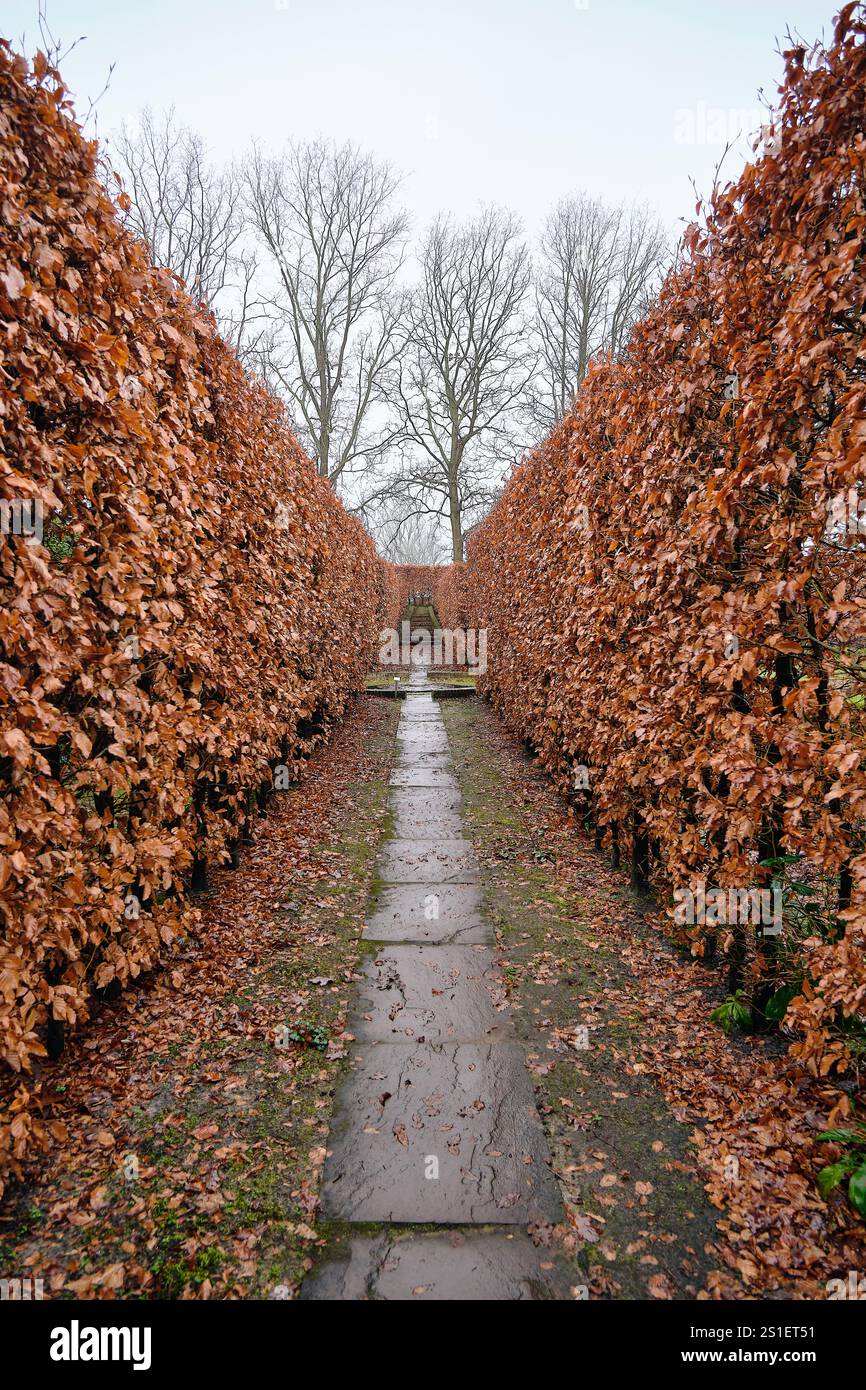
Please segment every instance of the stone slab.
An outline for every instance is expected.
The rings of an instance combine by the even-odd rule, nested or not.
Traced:
[[[364,939],[387,942],[449,943],[471,944],[489,942],[492,938],[491,929],[482,914],[482,895],[479,883],[438,885],[435,889],[429,885],[397,885],[383,888],[362,935]]]
[[[398,751],[394,766],[399,771],[416,769],[427,770],[432,770],[436,769],[450,771],[453,767],[453,761],[449,751],[432,749],[428,750],[412,745],[401,747]]]
[[[439,765],[451,765],[452,761],[450,749],[445,741],[412,739],[410,740],[400,740],[397,745],[396,752],[401,764],[416,760],[420,762],[442,760]]]
[[[546,1162],[547,1145],[519,1044],[447,1044],[440,1048],[389,1043],[369,1043],[357,1047],[336,1098],[335,1115],[323,1176],[320,1211],[325,1218],[363,1222],[525,1225],[532,1222],[555,1222],[563,1218],[558,1186]]]
[[[461,838],[463,827],[460,811],[461,799],[459,792],[434,789],[417,788],[408,790],[392,790],[390,794],[390,807],[394,820],[394,832],[396,837],[402,839],[418,837],[428,839],[440,837],[446,839]]]
[[[527,1234],[517,1230],[484,1230],[478,1231],[453,1231],[432,1233],[386,1232],[376,1236],[353,1236],[331,1257],[326,1256],[321,1266],[303,1284],[301,1300],[362,1301],[531,1301],[570,1300],[568,1275],[549,1247],[536,1247]]]
[[[393,787],[438,787],[458,791],[457,783],[452,771],[447,768],[417,766],[394,767],[388,784]]]
[[[376,866],[376,874],[384,884],[418,884],[435,886],[446,883],[469,883],[479,881],[479,870],[472,843],[464,839],[410,839],[389,840],[380,852]]]
[[[412,718],[408,720],[401,720],[398,725],[397,734],[400,744],[420,744],[426,746],[435,746],[448,749],[448,738],[447,733],[443,725],[427,719]]]
[[[445,945],[397,945],[384,947],[373,957],[367,958],[349,1030],[361,1042],[406,1040],[429,1043],[498,1041],[512,1036],[503,980],[490,947]]]

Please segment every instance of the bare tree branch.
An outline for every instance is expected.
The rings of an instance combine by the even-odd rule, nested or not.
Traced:
[[[540,428],[547,430],[563,417],[571,405],[592,359],[599,354],[622,355],[635,322],[642,315],[659,283],[666,253],[666,241],[662,228],[645,207],[608,206],[581,193],[559,202],[546,221],[540,244],[540,263],[535,286],[535,327],[540,346],[542,367],[537,387],[535,414]]]
[[[243,358],[254,354],[255,343],[249,338],[255,324],[261,330],[261,308],[253,291],[257,268],[255,258],[243,243],[244,226],[240,201],[240,176],[232,166],[220,170],[209,163],[202,137],[179,123],[172,109],[159,118],[146,108],[134,128],[123,126],[114,143],[130,204],[123,214],[126,224],[148,244],[153,262],[174,272],[188,288],[216,313],[222,333]]]
[[[531,275],[529,257],[517,220],[506,211],[492,207],[461,227],[439,218],[428,231],[421,250],[422,281],[410,303],[406,350],[400,361],[395,384],[403,414],[403,451],[391,494],[404,496],[413,507],[448,520],[453,558],[462,560],[465,523],[489,502],[495,466],[513,447],[510,435],[535,367],[523,312]]]
[[[387,382],[399,349],[402,302],[394,283],[403,259],[408,222],[405,212],[391,207],[400,182],[393,170],[352,146],[319,141],[290,146],[280,158],[269,159],[255,148],[247,165],[245,183],[250,218],[267,256],[273,285],[267,300],[270,325],[264,358],[268,375],[290,402],[298,429],[321,474],[336,484],[345,472],[370,467],[392,444],[396,432],[387,417]]]

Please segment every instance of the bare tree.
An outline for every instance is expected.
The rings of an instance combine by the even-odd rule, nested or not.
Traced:
[[[406,513],[445,518],[450,530],[453,559],[463,559],[464,526],[489,498],[497,467],[510,458],[514,421],[535,367],[523,312],[530,279],[530,259],[517,220],[505,210],[490,208],[461,226],[439,218],[428,231],[421,250],[422,281],[412,299],[408,321],[406,349],[401,358],[397,385],[405,419],[401,461],[391,492],[406,498]]]
[[[392,168],[351,146],[318,141],[290,146],[280,158],[269,159],[255,148],[247,166],[246,189],[250,218],[267,253],[272,281],[267,297],[270,325],[265,357],[268,375],[289,400],[298,429],[321,474],[335,484],[347,473],[376,463],[392,441],[395,432],[387,416],[387,379],[399,347],[401,298],[394,287],[403,258],[409,219],[392,205],[400,183]]]
[[[603,353],[622,354],[633,327],[657,287],[666,254],[666,240],[661,226],[644,207],[610,206],[581,194],[560,201],[546,222],[540,243],[540,262],[535,283],[536,329],[540,345],[541,371],[537,384],[536,415],[544,428],[549,428],[564,416],[571,405],[593,357]]]
[[[216,313],[222,333],[242,355],[251,351],[248,334],[259,313],[253,288],[256,270],[255,259],[244,245],[239,176],[234,167],[216,168],[210,163],[201,136],[179,123],[173,109],[157,119],[150,109],[143,110],[135,127],[123,126],[112,144],[120,160],[124,189],[131,201],[123,213],[126,222],[147,244],[155,264],[168,269]]]

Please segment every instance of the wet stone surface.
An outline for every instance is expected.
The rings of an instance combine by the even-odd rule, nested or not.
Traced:
[[[366,955],[348,1029],[355,1040],[336,1100],[321,1193],[321,1215],[327,1221],[382,1225],[382,1231],[341,1232],[303,1288],[305,1299],[527,1299],[568,1297],[554,1259],[538,1250],[520,1227],[562,1219],[561,1201],[522,1048],[513,1033],[503,981],[490,948],[494,935],[484,916],[478,866],[472,845],[463,834],[460,799],[442,716],[428,694],[411,695],[405,700],[398,729],[397,757],[389,785],[394,837],[382,847],[376,866],[380,887],[362,937],[380,948]],[[389,1225],[455,1227],[447,1232],[391,1231]],[[422,689],[427,673],[418,672],[410,683]]]
[[[398,737],[397,744],[399,754],[405,761],[424,755],[438,755],[450,756],[444,730],[437,730],[437,726],[427,721],[418,721],[413,726],[411,736]]]
[[[414,763],[409,765],[396,766],[391,775],[390,782],[391,787],[410,788],[438,788],[447,789],[455,792],[459,790],[453,773],[446,767],[428,767],[423,764]]]
[[[411,755],[403,756],[399,752],[393,766],[393,773],[428,772],[445,772],[453,775],[453,764],[448,754],[441,752],[419,752],[413,751]]]
[[[386,947],[367,961],[357,1003],[358,1016],[350,1023],[350,1031],[361,1041],[410,1041],[436,1044],[445,1042],[492,1041],[510,1035],[503,984],[490,949],[478,946],[433,946],[401,945]]]
[[[350,1068],[337,1097],[335,1128],[330,1137],[324,1172],[321,1209],[323,1217],[348,1221],[451,1224],[556,1222],[562,1215],[557,1183],[547,1165],[547,1144],[526,1072],[522,1046],[504,1042],[487,1045],[449,1044],[439,1047],[406,1043],[369,1043],[355,1049]]]
[[[483,1230],[477,1231],[458,1230],[423,1234],[407,1231],[350,1237],[339,1255],[304,1285],[303,1298],[338,1300],[438,1301],[540,1301],[569,1298],[567,1275],[546,1249],[535,1247],[529,1237],[520,1231]]]
[[[476,859],[471,844],[462,838],[434,840],[393,840],[383,849],[378,862],[378,873],[384,884],[421,884],[434,886],[449,883],[469,883],[478,881],[479,873]]]
[[[424,749],[435,749],[441,752],[450,752],[446,732],[442,723],[433,719],[404,716],[399,723],[397,738],[398,745],[405,750]]]
[[[413,838],[426,839],[430,838],[453,839],[462,837],[463,825],[460,813],[461,799],[459,793],[443,790],[422,788],[413,790],[393,790],[389,799],[394,820],[394,834],[397,839]]]
[[[478,883],[464,884],[424,885],[419,884],[387,886],[380,891],[375,910],[371,915],[363,934],[363,939],[384,942],[393,941],[458,943],[467,944],[488,942],[493,936],[482,914],[482,893]]]

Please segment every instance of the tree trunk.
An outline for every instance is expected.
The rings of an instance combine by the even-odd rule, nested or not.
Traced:
[[[450,481],[449,488],[450,520],[452,540],[452,557],[454,562],[462,562],[464,558],[463,550],[464,544],[462,525],[462,520],[456,484],[456,477]]]

